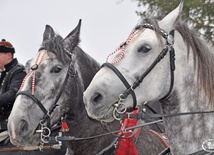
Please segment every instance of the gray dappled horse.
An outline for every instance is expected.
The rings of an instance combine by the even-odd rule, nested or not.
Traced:
[[[48,123],[51,127],[56,124],[60,123],[62,118],[66,120],[70,130],[63,135],[68,136],[75,136],[76,139],[81,138],[83,140],[72,140],[67,143],[67,154],[87,155],[104,154],[108,155],[113,154],[112,148],[114,148],[115,135],[111,134],[107,136],[103,136],[96,138],[89,138],[88,140],[84,140],[85,138],[109,132],[108,130],[114,131],[120,129],[118,122],[109,123],[107,129],[98,121],[93,120],[87,115],[82,98],[83,96],[83,92],[89,84],[95,74],[100,68],[99,64],[82,50],[78,45],[79,41],[80,25],[80,21],[78,25],[67,37],[63,38],[56,34],[50,26],[46,26],[43,38],[42,46],[36,56],[27,62],[26,69],[28,73],[21,87],[15,102],[8,122],[8,126],[11,142],[15,145],[21,146],[26,145],[38,145],[41,141],[40,135],[38,132],[39,127],[44,127],[49,128]],[[160,139],[155,135],[150,132],[147,128],[143,128],[141,132],[139,140],[137,142],[137,147],[140,154],[153,154],[155,155],[162,151],[165,147]]]
[[[163,117],[164,124],[171,152],[176,155],[182,155],[192,153],[206,154],[213,152],[214,140],[214,120],[213,122],[214,114],[213,110],[214,106],[214,53],[205,41],[200,38],[197,32],[189,28],[186,22],[181,20],[180,16],[182,12],[183,4],[182,0],[180,5],[161,20],[159,21],[150,18],[140,21],[127,40],[118,50],[109,57],[109,63],[105,63],[99,71],[94,77],[84,94],[84,100],[89,116],[95,119],[103,121],[110,122],[115,119],[112,114],[115,110],[120,111],[133,106],[133,98],[130,94],[134,92],[136,95],[137,105],[146,101],[160,100],[162,109],[164,114]],[[121,79],[121,74],[131,86],[127,89]]]

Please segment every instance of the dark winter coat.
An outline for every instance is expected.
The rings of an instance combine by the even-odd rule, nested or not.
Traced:
[[[21,85],[22,81],[26,74],[24,66],[18,63],[17,59],[13,59],[11,62],[6,65],[5,64],[5,69],[1,72],[0,79],[0,130],[3,130],[5,127],[5,119],[7,122],[7,118],[8,118],[11,111],[16,97],[16,93],[17,93]]]

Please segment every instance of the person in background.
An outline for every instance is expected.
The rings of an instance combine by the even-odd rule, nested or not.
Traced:
[[[19,63],[17,59],[15,58],[14,57],[15,50],[12,44],[4,39],[2,39],[0,43],[0,133],[0,142],[3,135],[8,135],[7,130],[7,120],[9,116],[13,106],[16,97],[16,93],[17,93],[21,85],[23,79],[26,75],[25,69],[23,65]],[[2,131],[6,131],[6,133],[4,132]]]

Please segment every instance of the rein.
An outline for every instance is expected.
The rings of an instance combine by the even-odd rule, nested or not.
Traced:
[[[132,118],[143,119],[141,120],[148,118],[161,118],[174,117],[179,116],[190,115],[201,114],[210,113],[214,113],[214,111],[204,111],[188,112],[177,113],[167,114],[146,114],[146,112],[142,111],[144,113],[133,114],[127,113],[129,114],[123,113],[118,113],[115,115],[117,118],[118,119],[130,118],[131,120]]]
[[[89,140],[102,137],[104,136],[113,135],[117,137],[121,137],[119,136],[114,135],[117,134],[119,132],[121,132],[121,130],[114,130],[116,131],[112,131],[105,133],[93,136],[80,138],[81,137],[69,136],[63,136],[49,137],[49,140],[64,141],[76,141]],[[133,130],[131,129],[139,128],[154,124],[159,123],[164,121],[161,120],[156,120],[158,121],[154,121],[147,123],[145,123],[129,127],[124,128],[124,130]]]

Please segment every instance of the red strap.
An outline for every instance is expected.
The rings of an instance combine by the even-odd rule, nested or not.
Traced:
[[[129,138],[120,138],[118,143],[118,147],[116,148],[115,155],[138,155],[138,151],[135,146],[134,142],[133,137]],[[131,134],[132,133],[128,132],[124,135],[126,136],[130,136]]]
[[[122,131],[117,134],[124,137],[125,138],[119,138],[117,146],[115,153],[115,155],[138,155],[138,150],[137,150],[134,142],[135,138],[138,138],[140,132],[140,128],[138,128],[138,130],[135,134],[134,136],[131,136],[134,129],[128,131],[124,131],[123,132],[124,128],[135,126],[137,124],[138,120],[137,118],[131,118],[133,119],[127,118],[126,117],[123,121],[123,126],[121,128]],[[139,110],[137,109],[130,113],[134,114],[137,114]],[[127,111],[126,113],[128,113]]]
[[[153,130],[150,130],[150,132],[151,132],[160,138],[160,139],[166,148],[170,146],[168,144],[160,134]]]

